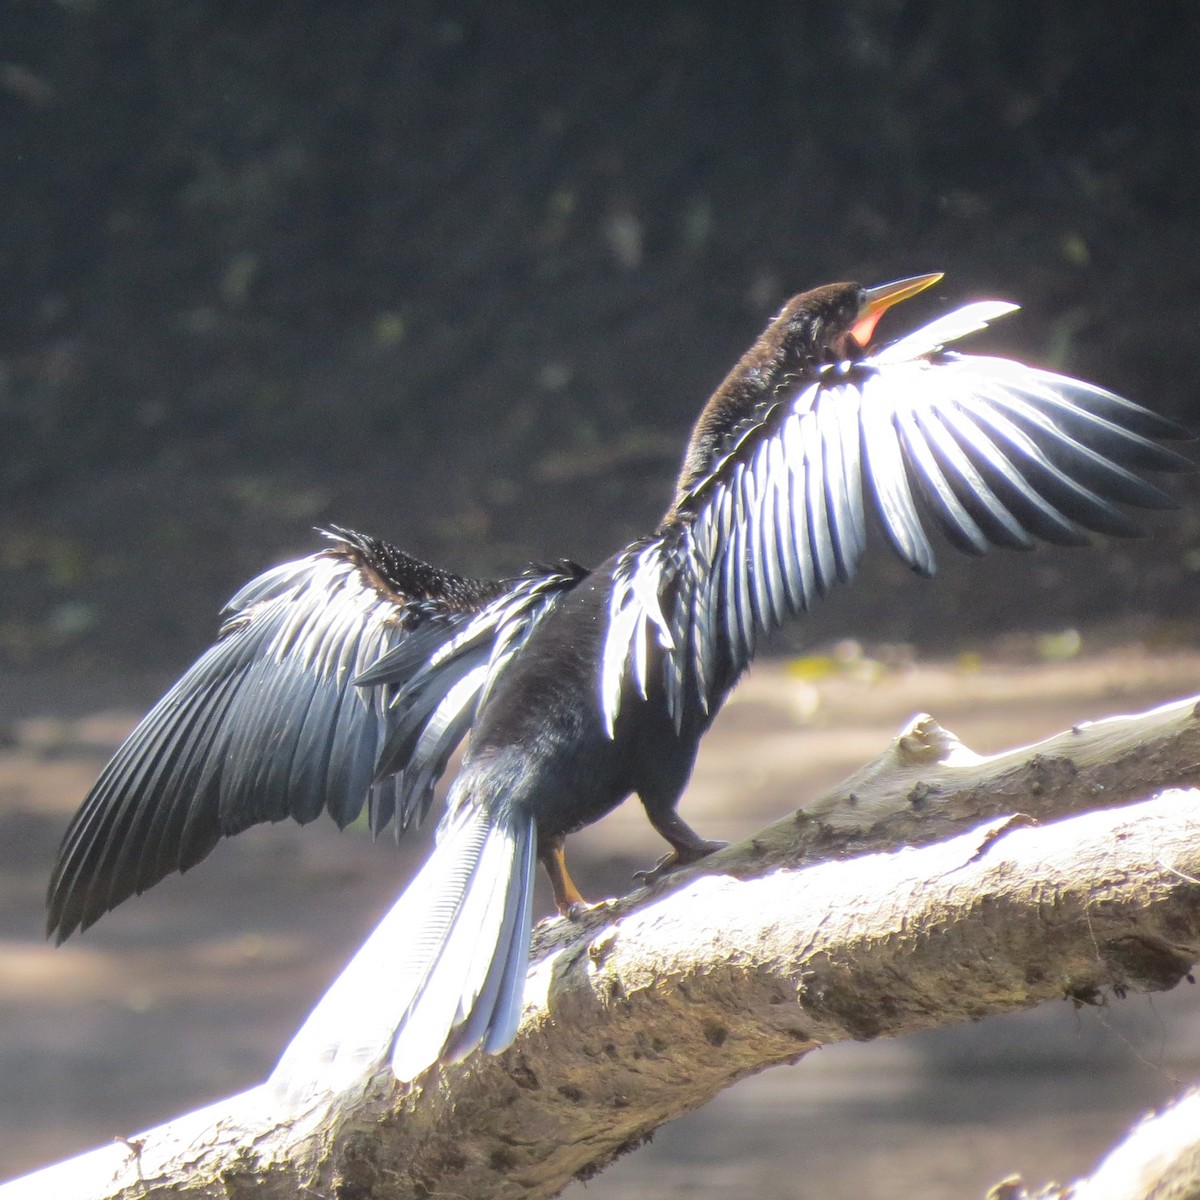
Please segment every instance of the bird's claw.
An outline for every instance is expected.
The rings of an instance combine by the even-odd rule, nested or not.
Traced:
[[[643,885],[651,883],[680,868],[691,864],[729,845],[728,841],[714,840],[702,840],[685,849],[677,848],[660,858],[652,868],[635,872],[633,876],[634,880]]]

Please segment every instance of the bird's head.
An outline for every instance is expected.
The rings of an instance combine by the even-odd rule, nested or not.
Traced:
[[[870,288],[854,283],[838,283],[822,286],[800,295],[788,302],[777,321],[783,323],[786,341],[802,358],[818,362],[859,359],[870,343],[879,320],[889,308],[938,282],[944,276],[940,272],[906,278]]]

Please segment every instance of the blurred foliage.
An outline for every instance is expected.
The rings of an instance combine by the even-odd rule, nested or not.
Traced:
[[[6,7],[0,69],[0,490],[9,508],[48,510],[70,536],[134,542],[125,524],[187,528],[186,553],[253,569],[317,520],[360,521],[427,553],[455,547],[471,565],[512,567],[509,556],[601,553],[656,518],[692,414],[771,310],[793,291],[825,280],[947,269],[946,298],[988,293],[1021,299],[1028,311],[993,343],[1086,373],[1178,415],[1195,414],[1197,279],[1200,9],[1182,3],[866,0],[829,4],[579,6],[432,0],[267,5],[233,0],[15,0]],[[196,612],[212,606],[201,583]]]

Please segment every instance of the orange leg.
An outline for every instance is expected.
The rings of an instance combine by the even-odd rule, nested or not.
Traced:
[[[561,836],[544,842],[538,846],[538,857],[546,871],[551,883],[556,906],[560,914],[566,917],[575,916],[590,906],[578,889],[568,873],[565,861],[564,840]]]

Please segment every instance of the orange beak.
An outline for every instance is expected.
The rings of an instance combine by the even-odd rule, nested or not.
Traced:
[[[861,347],[866,348],[872,337],[877,323],[885,311],[897,303],[909,298],[943,279],[943,273],[938,272],[903,279],[865,290],[864,300],[857,319],[850,332]]]

